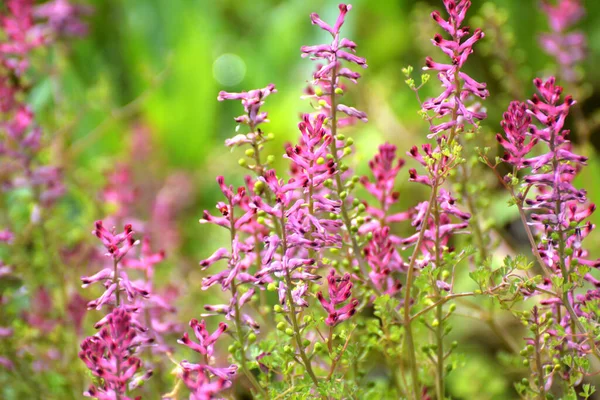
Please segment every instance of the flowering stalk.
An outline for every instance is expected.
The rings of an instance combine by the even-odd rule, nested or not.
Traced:
[[[214,398],[215,395],[228,388],[232,385],[232,379],[236,376],[238,365],[231,365],[228,367],[222,368],[209,366],[214,352],[214,345],[219,338],[228,328],[227,324],[221,322],[217,329],[211,334],[207,331],[205,321],[199,322],[193,318],[189,325],[193,329],[195,336],[199,342],[191,341],[188,334],[184,333],[182,338],[177,342],[188,347],[203,356],[204,364],[195,364],[184,360],[180,363],[183,370],[181,377],[182,380],[191,392],[190,400],[201,400]]]
[[[541,3],[541,8],[547,15],[552,32],[540,35],[540,43],[544,51],[555,58],[561,69],[561,76],[564,81],[571,83],[577,81],[577,76],[574,67],[585,58],[586,48],[586,39],[584,33],[580,31],[569,31],[572,27],[578,23],[585,14],[585,10],[580,0],[558,0],[554,6],[549,0],[543,0]]]
[[[506,186],[514,187],[522,183],[523,188],[517,196],[525,210],[531,211],[531,222],[523,221],[535,229],[540,237],[537,241],[530,232],[529,236],[536,256],[548,278],[546,285],[554,290],[553,298],[540,301],[552,310],[554,322],[564,329],[564,341],[568,344],[567,348],[560,347],[564,352],[569,348],[575,348],[581,356],[590,353],[599,356],[596,344],[589,331],[580,321],[577,309],[579,299],[574,296],[574,290],[586,280],[596,283],[587,272],[588,268],[600,265],[599,260],[589,260],[587,251],[582,248],[582,241],[595,226],[586,221],[596,208],[593,204],[586,204],[586,192],[575,188],[573,184],[574,177],[586,163],[587,158],[574,153],[567,138],[570,131],[563,129],[566,117],[575,102],[569,95],[561,102],[562,88],[556,85],[553,77],[545,81],[539,79],[533,80],[538,92],[527,104],[512,103],[503,123],[506,136],[496,135],[505,152],[503,160],[513,166],[513,174],[505,177]],[[545,145],[547,152],[537,156],[531,156],[532,149]],[[523,176],[522,181],[517,177],[517,170],[531,170]],[[539,193],[532,198],[527,197],[533,188]],[[561,306],[565,309],[566,315],[561,314]],[[538,373],[538,380],[547,379],[542,376]],[[542,294],[539,289],[532,294]],[[539,122],[533,125],[532,120]]]
[[[554,58],[559,67],[557,73],[561,80],[568,84],[570,90],[575,90],[574,94],[580,101],[584,100],[585,92],[582,87],[583,75],[577,69],[587,55],[587,42],[585,33],[580,30],[572,29],[585,16],[586,10],[581,0],[558,0],[554,3],[547,0],[542,0],[541,9],[547,16],[551,32],[539,34],[539,41],[542,48],[546,53]],[[589,142],[590,136],[596,125],[586,119],[581,106],[575,106],[573,111],[580,143],[584,146]]]
[[[96,282],[104,285],[105,291],[100,297],[88,303],[88,309],[100,309],[105,306],[111,307],[112,311],[95,325],[96,329],[101,329],[99,333],[85,339],[81,346],[80,357],[93,374],[104,380],[100,386],[92,385],[84,395],[102,400],[107,399],[128,400],[127,393],[139,386],[153,374],[151,370],[135,376],[141,367],[141,360],[133,355],[139,348],[153,343],[155,339],[144,336],[147,330],[131,316],[140,309],[134,303],[138,297],[149,297],[148,291],[129,280],[128,273],[119,269],[119,264],[137,242],[133,238],[133,231],[131,225],[126,225],[122,233],[107,230],[101,221],[97,221],[93,234],[99,238],[107,251],[106,255],[112,259],[112,265],[91,276],[85,276],[81,278],[84,288]],[[130,304],[123,304],[122,292]]]
[[[216,205],[223,217],[213,217],[206,210],[200,223],[211,223],[224,227],[230,231],[231,250],[220,249],[207,259],[200,262],[204,268],[221,259],[228,259],[229,269],[204,279],[202,287],[206,289],[219,282],[223,289],[231,291],[231,300],[228,306],[204,306],[209,311],[215,311],[225,314],[227,319],[232,319],[235,323],[238,346],[240,346],[240,366],[245,375],[253,386],[263,397],[267,398],[267,393],[247,367],[246,344],[246,335],[244,331],[244,324],[257,331],[258,325],[250,316],[241,314],[241,307],[250,300],[255,290],[251,288],[245,293],[239,291],[239,283],[256,283],[260,281],[244,271],[252,264],[254,254],[252,250],[254,236],[250,236],[245,242],[240,241],[238,231],[252,232],[255,226],[256,209],[250,207],[250,201],[246,194],[246,189],[241,187],[234,191],[233,187],[225,184],[224,178],[220,176],[216,179],[228,203],[220,202]],[[241,207],[244,213],[241,217],[235,217],[235,207]]]
[[[353,258],[357,260],[362,276],[367,277],[366,264],[362,255],[359,244],[354,234],[357,230],[352,223],[346,201],[350,199],[349,194],[345,187],[341,174],[347,170],[347,166],[341,164],[342,157],[349,155],[351,150],[341,143],[346,137],[337,133],[338,128],[352,124],[358,119],[367,122],[367,117],[366,113],[340,103],[337,99],[344,94],[344,86],[341,81],[341,77],[354,83],[360,78],[360,74],[342,66],[342,60],[365,68],[367,68],[366,60],[353,54],[357,45],[347,38],[340,38],[340,30],[345,21],[346,13],[352,9],[351,5],[339,4],[340,13],[333,27],[321,20],[318,14],[311,14],[312,23],[331,34],[333,39],[332,43],[313,46],[302,46],[303,57],[308,56],[314,60],[322,60],[325,64],[319,65],[313,77],[316,87],[313,92],[319,106],[325,111],[331,134],[333,138],[329,145],[329,153],[334,164],[338,167],[339,171],[334,177],[337,198],[341,201],[340,214],[350,240]],[[338,119],[338,111],[347,115],[343,118]],[[352,145],[352,140],[348,139],[347,146]]]
[[[489,94],[484,83],[479,83],[461,70],[472,51],[473,45],[485,35],[478,28],[469,38],[469,28],[461,26],[472,3],[467,0],[443,0],[444,5],[449,16],[446,21],[436,10],[431,15],[435,22],[450,35],[451,40],[445,39],[437,33],[431,43],[440,48],[451,60],[450,64],[437,63],[427,56],[425,70],[432,69],[438,71],[438,77],[444,89],[442,95],[422,102],[422,110],[430,124],[430,139],[437,137],[437,147],[433,148],[429,145],[423,146],[423,156],[415,146],[408,154],[426,167],[429,176],[419,176],[414,168],[410,171],[411,181],[425,184],[431,187],[431,194],[428,201],[419,205],[412,225],[421,231],[404,241],[404,245],[416,245],[409,261],[404,298],[405,351],[408,357],[412,384],[412,398],[418,399],[421,394],[411,320],[412,288],[418,256],[421,251],[425,257],[421,262],[424,266],[433,261],[433,266],[440,271],[442,267],[442,237],[446,240],[449,234],[467,227],[468,223],[450,224],[449,215],[453,215],[464,221],[470,219],[470,214],[460,212],[454,205],[451,195],[440,188],[451,170],[464,162],[460,157],[460,147],[456,143],[457,136],[464,130],[465,123],[476,125],[477,121],[486,117],[485,113],[467,107],[465,101],[472,95],[485,99]],[[438,398],[443,399],[445,395],[444,377],[443,322],[443,303],[439,303],[436,313],[438,326],[435,332],[437,344],[436,371],[436,389]],[[441,289],[448,290],[447,283],[442,280],[432,285],[438,297]],[[437,204],[444,204],[446,208],[443,215]],[[444,122],[434,122],[440,118]],[[428,246],[429,241],[432,245],[433,249]],[[440,134],[447,131],[447,135]]]

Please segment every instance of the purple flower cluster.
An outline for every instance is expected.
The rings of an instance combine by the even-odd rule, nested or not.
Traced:
[[[212,399],[214,395],[230,387],[233,379],[236,375],[238,367],[234,364],[224,368],[212,367],[209,364],[214,352],[214,345],[221,335],[227,330],[228,326],[224,323],[220,323],[217,329],[211,334],[207,331],[205,321],[198,322],[194,319],[190,321],[190,326],[193,330],[198,343],[192,341],[186,332],[178,342],[188,347],[203,356],[204,364],[199,364],[191,363],[186,360],[181,361],[182,373],[182,380],[191,391],[191,395],[190,399],[197,400]]]
[[[82,21],[82,17],[88,16],[92,14],[93,8],[87,5],[74,4],[67,0],[52,0],[35,7],[33,15],[36,17],[47,21],[44,26],[45,30],[51,35],[55,35],[60,37],[67,36],[73,36],[78,37],[87,35],[88,31],[88,25]]]
[[[330,326],[335,326],[353,316],[356,312],[356,307],[360,304],[358,300],[354,298],[344,305],[343,305],[352,295],[351,290],[353,285],[350,279],[350,274],[346,273],[343,277],[336,276],[336,272],[333,268],[329,273],[327,277],[329,300],[326,300],[321,292],[317,292],[317,297],[321,304],[328,314],[325,323]]]
[[[333,39],[330,44],[326,44],[307,46],[301,46],[302,56],[320,61],[313,75],[315,89],[308,92],[318,100],[318,104],[330,117],[339,111],[348,116],[337,120],[338,127],[343,127],[354,123],[357,119],[367,122],[367,114],[354,108],[343,104],[331,104],[332,97],[343,94],[343,85],[340,78],[344,78],[349,81],[355,83],[361,75],[342,65],[342,60],[357,65],[363,68],[367,68],[367,64],[365,59],[356,55],[356,43],[348,39],[340,37],[340,30],[345,21],[346,13],[352,9],[351,5],[339,4],[340,13],[333,27],[320,19],[319,15],[315,13],[311,14],[311,22],[331,34]]]
[[[565,119],[575,102],[569,95],[562,99],[562,88],[556,85],[553,77],[544,81],[535,78],[534,83],[538,91],[527,104],[512,103],[504,117],[505,137],[498,135],[498,140],[505,150],[504,160],[518,170],[529,169],[523,177],[524,193],[528,193],[534,187],[537,191],[533,198],[523,197],[525,208],[530,212],[531,224],[540,235],[537,245],[537,251],[545,267],[553,273],[567,279],[581,268],[600,267],[600,260],[590,259],[588,251],[583,248],[582,241],[595,227],[588,219],[595,210],[595,205],[587,202],[586,190],[575,188],[574,179],[588,159],[575,153],[568,138],[569,131],[564,129]],[[561,297],[553,297],[542,300],[541,304],[550,308],[563,331],[564,344],[582,354],[590,353],[591,347],[586,338],[573,330],[575,322],[571,313],[561,313],[561,307],[571,308],[577,317],[586,316],[587,303],[599,298],[598,281],[589,273],[583,277],[594,286],[594,290],[575,295],[570,291]],[[552,331],[553,337],[558,337],[560,332]],[[534,149],[538,150],[537,155],[531,155]],[[546,284],[552,288],[549,278]],[[539,154],[541,146],[544,152]]]
[[[93,374],[102,380],[102,385],[91,385],[84,396],[91,397],[101,400],[112,400],[116,399],[129,400],[125,393],[138,387],[152,375],[152,371],[148,371],[138,374],[142,366],[142,361],[134,355],[140,347],[151,344],[151,340],[139,334],[145,330],[131,319],[131,311],[122,306],[114,309],[110,314],[96,325],[101,329],[98,334],[85,339],[81,346],[80,357]]]
[[[403,239],[391,233],[391,227],[393,223],[409,220],[413,214],[409,211],[401,212],[392,212],[391,207],[399,200],[399,193],[394,190],[398,173],[405,163],[403,159],[396,157],[396,146],[389,144],[379,146],[379,151],[369,163],[374,179],[372,183],[366,175],[361,178],[361,182],[365,188],[378,201],[378,206],[366,205],[367,216],[365,224],[360,227],[360,233],[372,232],[372,237],[363,250],[366,260],[371,268],[368,276],[379,291],[392,295],[398,292],[402,286],[401,282],[393,275],[405,271],[406,265],[397,248]]]
[[[88,303],[88,309],[100,309],[105,306],[111,308],[111,312],[94,325],[96,329],[102,329],[96,335],[86,338],[81,345],[80,357],[95,376],[103,378],[102,384],[98,386],[92,385],[85,395],[99,399],[126,399],[127,391],[140,385],[151,376],[152,370],[136,375],[142,364],[140,359],[133,356],[140,347],[154,343],[155,339],[146,334],[148,330],[135,314],[140,310],[138,298],[148,298],[150,294],[143,284],[131,281],[126,271],[120,269],[119,265],[127,254],[137,243],[133,236],[131,225],[126,225],[121,233],[117,233],[106,229],[101,221],[97,221],[93,234],[99,238],[107,252],[106,254],[112,261],[112,267],[106,267],[94,275],[81,278],[84,287],[97,283],[104,285],[104,292],[100,297]],[[159,255],[148,261],[156,261],[163,256]]]
[[[540,35],[540,42],[542,47],[547,53],[555,58],[561,68],[561,74],[563,79],[568,82],[574,82],[577,78],[574,67],[586,57],[586,39],[584,33],[580,31],[569,31],[585,14],[585,10],[580,0],[558,0],[555,5],[551,4],[548,0],[543,0],[541,3],[543,11],[547,14],[549,22],[552,32]]]
[[[575,101],[569,96],[561,100],[562,88],[556,85],[554,77],[544,81],[536,79],[534,83],[540,95],[534,95],[528,106],[512,102],[503,123],[506,135],[506,139],[499,135],[498,140],[505,150],[504,160],[513,165],[517,169],[530,168],[531,172],[524,176],[524,184],[538,188],[538,193],[533,199],[526,199],[525,203],[531,212],[532,223],[544,234],[539,246],[539,251],[548,267],[558,273],[568,272],[569,265],[581,264],[595,266],[599,263],[586,259],[587,253],[581,247],[581,241],[593,229],[593,225],[585,221],[595,209],[594,205],[586,204],[586,191],[572,186],[575,175],[587,161],[586,157],[575,154],[568,139],[569,131],[564,129],[565,120]],[[563,261],[558,251],[557,234],[567,247],[573,249],[573,253]],[[546,152],[537,156],[527,155],[536,145],[541,143],[545,144]],[[561,271],[559,265],[567,269]],[[538,124],[531,123],[533,118]]]
[[[451,36],[450,40],[444,39],[442,35],[436,34],[432,42],[435,46],[440,48],[450,59],[450,64],[437,63],[427,56],[425,70],[432,69],[438,71],[438,77],[444,90],[438,97],[427,100],[422,104],[424,111],[434,111],[434,119],[440,119],[450,116],[449,120],[436,124],[432,124],[430,128],[431,134],[427,137],[431,138],[442,132],[451,129],[455,131],[460,129],[464,123],[475,124],[477,120],[487,118],[485,113],[472,109],[465,105],[465,101],[472,95],[485,99],[489,94],[485,83],[479,83],[461,70],[473,50],[473,45],[484,37],[484,33],[478,28],[469,38],[470,30],[468,26],[462,26],[467,12],[471,5],[471,0],[443,0],[449,19],[445,19],[435,10],[430,16]]]
[[[218,101],[231,100],[241,100],[242,104],[244,108],[245,114],[235,118],[236,122],[241,125],[247,125],[249,129],[249,134],[239,134],[232,138],[226,140],[225,145],[229,147],[238,146],[245,144],[250,144],[257,143],[262,133],[258,126],[269,121],[267,112],[261,112],[260,109],[264,104],[264,99],[271,94],[277,92],[274,84],[269,84],[266,88],[251,90],[249,92],[233,93],[221,91],[217,97]]]

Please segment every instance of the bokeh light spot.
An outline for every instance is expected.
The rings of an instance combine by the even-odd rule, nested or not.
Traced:
[[[246,70],[246,65],[242,58],[235,54],[228,54],[223,54],[216,59],[213,65],[213,76],[221,85],[228,86],[232,86],[241,82],[245,76]]]

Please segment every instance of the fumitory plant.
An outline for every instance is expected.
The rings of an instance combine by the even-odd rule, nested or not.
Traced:
[[[308,14],[317,2],[204,2],[171,1],[167,9],[155,1],[7,0],[0,5],[0,399],[149,399],[382,399],[436,400],[459,399],[595,399],[600,370],[600,252],[596,249],[597,153],[596,71],[592,68],[599,5],[578,0],[387,2],[323,5],[319,13]]]

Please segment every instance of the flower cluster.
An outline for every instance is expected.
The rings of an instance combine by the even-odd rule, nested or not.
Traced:
[[[563,79],[568,82],[574,82],[577,77],[574,68],[577,64],[585,58],[586,52],[586,38],[582,31],[569,31],[585,14],[585,10],[580,0],[560,0],[554,5],[547,0],[542,0],[541,5],[543,10],[547,15],[552,32],[540,35],[540,42],[542,47],[547,53],[555,58],[561,68],[561,74]]]
[[[221,335],[227,330],[228,326],[224,323],[220,323],[217,329],[211,334],[207,331],[205,321],[198,322],[194,319],[190,321],[190,326],[193,330],[198,343],[191,340],[186,332],[178,342],[188,347],[203,356],[205,364],[199,364],[191,363],[186,360],[181,361],[182,373],[182,379],[186,386],[190,389],[191,395],[190,399],[199,400],[206,399],[210,399],[218,393],[230,387],[233,379],[236,375],[238,367],[234,364],[228,367],[221,368],[213,367],[209,365],[214,352],[214,345]]]
[[[117,399],[129,400],[125,393],[138,387],[152,375],[152,371],[147,371],[137,375],[141,368],[142,364],[141,360],[133,355],[142,346],[149,345],[153,341],[140,335],[143,330],[139,325],[135,324],[131,317],[131,311],[124,307],[117,307],[96,326],[101,329],[98,334],[85,339],[81,346],[80,357],[93,374],[102,380],[102,385],[97,386],[91,385],[84,396],[102,400]]]
[[[93,12],[93,8],[87,5],[74,4],[66,0],[52,0],[37,6],[34,11],[34,16],[47,21],[43,27],[51,35],[55,35],[60,37],[67,36],[74,36],[78,37],[87,35],[88,31],[88,27],[86,23],[82,21],[82,17],[88,16]]]
[[[302,57],[309,57],[313,60],[321,61],[313,75],[314,83],[316,87],[311,94],[318,100],[318,104],[330,116],[338,112],[346,114],[347,118],[342,118],[337,121],[338,126],[342,127],[353,123],[357,119],[367,122],[367,117],[366,113],[355,108],[336,102],[335,97],[344,93],[344,87],[339,78],[344,78],[354,83],[360,78],[360,74],[342,65],[342,60],[357,65],[363,68],[367,68],[367,64],[365,59],[356,55],[356,43],[348,39],[340,37],[340,30],[345,21],[346,13],[352,9],[351,5],[339,4],[340,13],[333,27],[320,19],[319,15],[315,13],[311,14],[311,22],[331,34],[333,39],[330,44],[302,46]]]
[[[434,11],[431,15],[435,22],[450,35],[451,40],[444,39],[442,35],[436,34],[432,42],[435,46],[440,48],[450,59],[450,64],[437,63],[427,56],[425,70],[431,69],[438,71],[438,78],[442,84],[444,91],[437,97],[425,101],[422,106],[425,111],[434,111],[433,119],[440,119],[451,115],[451,120],[431,125],[429,138],[433,137],[442,132],[450,129],[459,130],[465,122],[472,124],[487,117],[484,112],[474,110],[465,105],[465,101],[472,95],[485,99],[489,94],[485,83],[479,83],[461,70],[473,50],[473,45],[484,37],[484,33],[478,28],[469,38],[470,30],[468,26],[462,26],[467,12],[471,5],[471,0],[443,0],[445,8],[449,15],[447,20],[442,17],[439,12]]]
[[[94,325],[96,329],[102,329],[96,335],[86,338],[81,345],[80,357],[96,376],[103,378],[103,383],[100,387],[92,386],[84,395],[98,399],[125,398],[127,391],[140,385],[152,375],[151,371],[135,376],[142,364],[139,358],[132,356],[139,347],[154,343],[155,339],[146,335],[147,329],[135,314],[140,310],[138,298],[147,298],[151,295],[142,284],[131,281],[126,271],[118,267],[126,255],[137,243],[133,236],[131,225],[126,225],[121,233],[106,229],[101,221],[97,221],[93,233],[102,243],[107,252],[106,254],[112,261],[112,266],[108,266],[92,276],[85,276],[81,278],[84,287],[97,283],[103,284],[105,290],[101,296],[88,303],[88,309],[98,310],[106,306],[111,308],[111,312]],[[156,261],[163,256],[159,255],[148,261]]]
[[[359,302],[356,298],[346,304],[338,308],[338,306],[346,302],[352,294],[351,291],[353,285],[350,279],[350,274],[346,273],[343,277],[336,276],[336,272],[333,268],[329,273],[327,277],[329,300],[326,300],[321,292],[317,292],[317,297],[323,307],[327,311],[328,316],[324,323],[330,326],[334,326],[348,319],[355,314]]]
[[[384,293],[391,294],[397,293],[402,286],[398,278],[393,276],[399,272],[405,272],[406,265],[398,251],[398,247],[402,239],[390,232],[392,224],[410,219],[412,213],[408,211],[400,212],[393,212],[391,208],[399,200],[399,192],[395,191],[396,178],[405,161],[396,155],[396,146],[389,144],[379,146],[379,151],[369,163],[374,179],[372,183],[366,175],[361,178],[361,182],[365,188],[378,201],[378,206],[372,205],[366,205],[366,211],[369,215],[359,231],[363,233],[371,232],[373,236],[363,250],[365,258],[372,270],[369,273],[369,277],[378,290]]]
[[[562,88],[555,83],[555,79],[551,77],[546,80],[534,79],[538,93],[526,104],[513,103],[506,114],[504,124],[506,139],[499,135],[498,139],[506,153],[504,160],[512,165],[514,169],[527,171],[522,178],[521,200],[524,209],[529,211],[530,223],[539,235],[534,250],[544,271],[549,271],[543,284],[531,293],[540,296],[554,290],[560,293],[540,300],[540,305],[549,309],[549,313],[533,322],[533,326],[540,326],[539,319],[544,319],[544,328],[549,334],[531,339],[534,346],[540,345],[560,351],[573,351],[581,357],[595,351],[595,339],[587,338],[582,329],[580,317],[589,317],[589,312],[600,296],[598,290],[598,281],[588,272],[590,268],[600,266],[600,260],[590,259],[589,252],[582,246],[582,241],[594,229],[594,225],[588,220],[596,206],[587,202],[586,191],[575,187],[574,179],[588,159],[575,153],[568,138],[569,131],[564,128],[566,118],[575,101],[569,96],[562,99]],[[550,391],[554,378],[559,375],[564,381],[574,381],[585,368],[580,365],[572,365],[570,371],[556,374],[554,369],[538,377],[544,386],[539,391]],[[574,294],[574,288],[582,286],[586,280],[595,287],[584,294]],[[514,184],[519,181],[516,176],[506,176],[506,184]],[[558,282],[548,274],[563,279]],[[582,278],[579,282],[573,280],[578,276]],[[570,286],[566,289],[561,282]],[[526,196],[531,191],[534,196]]]
[[[569,131],[564,129],[565,120],[575,101],[569,96],[561,100],[562,88],[556,85],[554,77],[544,81],[536,79],[534,83],[539,92],[529,102],[529,107],[513,102],[505,116],[504,124],[507,140],[501,136],[497,138],[506,151],[504,159],[517,169],[530,168],[532,172],[524,176],[524,184],[538,188],[538,194],[533,198],[526,199],[525,203],[531,211],[532,223],[544,234],[538,249],[547,266],[558,273],[568,273],[569,265],[575,266],[579,264],[594,266],[598,263],[586,259],[586,253],[581,247],[581,241],[593,228],[591,223],[585,222],[594,210],[595,206],[586,204],[586,192],[573,186],[574,177],[588,159],[574,153],[568,138]],[[543,143],[547,149],[545,153],[537,156],[527,156],[538,143]],[[572,254],[565,258],[564,249],[560,250],[561,244],[574,250]],[[530,123],[533,117],[540,125]],[[527,136],[530,136],[528,144],[524,145]]]
[[[257,143],[261,139],[262,131],[257,127],[262,124],[269,122],[267,112],[261,112],[260,109],[264,104],[264,99],[271,94],[277,92],[274,84],[270,84],[262,89],[256,89],[248,92],[236,93],[221,91],[218,96],[218,101],[231,100],[241,100],[243,106],[246,114],[236,117],[235,120],[239,125],[247,125],[249,128],[249,134],[239,134],[225,141],[226,146],[231,147],[251,143]]]

